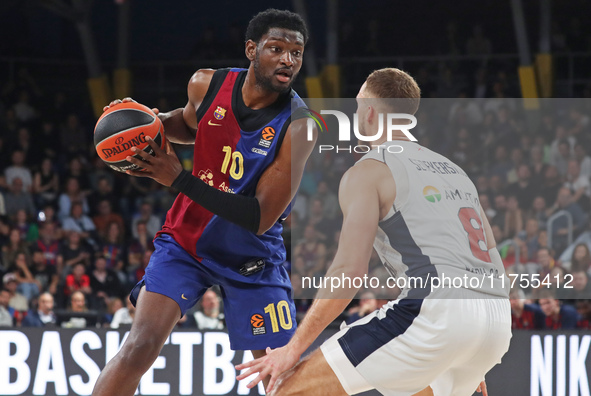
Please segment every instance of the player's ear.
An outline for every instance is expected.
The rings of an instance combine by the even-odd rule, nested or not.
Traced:
[[[255,60],[256,56],[257,45],[254,41],[249,39],[246,43],[245,46],[245,52],[246,56],[251,62]]]
[[[368,109],[366,113],[366,120],[365,120],[368,124],[372,124],[374,121],[376,116],[378,115],[374,107],[372,106],[368,106]]]

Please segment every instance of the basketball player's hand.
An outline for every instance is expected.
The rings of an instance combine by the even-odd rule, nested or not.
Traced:
[[[103,107],[103,111],[105,111],[111,107],[121,103],[133,102],[137,102],[131,98],[128,97],[121,100],[122,99],[117,99],[109,103],[111,104],[108,105]],[[155,108],[150,109],[157,115],[159,114],[159,109]]]
[[[487,388],[486,385],[485,381],[482,381],[476,390],[476,392],[482,393],[483,396],[488,396]]]
[[[267,376],[271,377],[266,390],[267,395],[271,392],[279,376],[296,365],[300,358],[299,354],[293,352],[289,345],[280,348],[272,349],[268,347],[266,351],[266,355],[255,360],[235,366],[237,370],[243,370],[248,368],[248,370],[237,376],[237,380],[242,380],[256,373],[260,374],[246,386],[250,389],[255,386]]]
[[[154,152],[154,157],[146,152],[135,147],[131,149],[137,156],[141,157],[141,159],[129,156],[125,157],[127,161],[143,169],[134,171],[128,170],[126,173],[133,176],[142,177],[149,177],[161,184],[168,187],[171,186],[183,169],[181,164],[169,141],[166,139],[166,151],[162,150],[150,137],[146,137],[146,140],[152,148]]]

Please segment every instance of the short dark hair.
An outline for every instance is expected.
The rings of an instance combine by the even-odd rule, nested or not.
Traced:
[[[254,16],[250,21],[246,30],[245,41],[251,40],[258,44],[263,35],[265,35],[272,28],[280,28],[300,32],[304,38],[304,45],[308,40],[308,30],[304,21],[301,16],[291,11],[274,9],[271,8],[261,12]]]

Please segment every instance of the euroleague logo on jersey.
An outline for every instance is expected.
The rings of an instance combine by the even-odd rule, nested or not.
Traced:
[[[259,141],[258,145],[265,148],[269,148],[276,134],[274,128],[270,126],[268,126],[262,129],[261,138]]]
[[[266,329],[264,319],[262,315],[260,314],[253,314],[250,319],[252,334],[256,336],[257,335],[262,335],[266,334]]]

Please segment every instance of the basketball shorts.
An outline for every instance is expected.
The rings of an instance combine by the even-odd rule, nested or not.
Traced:
[[[169,235],[163,234],[154,241],[155,248],[142,280],[135,286],[131,293],[131,301],[135,306],[141,287],[145,285],[147,291],[162,294],[176,301],[184,315],[188,309],[195,305],[209,287],[219,284],[224,305],[224,312],[232,350],[262,350],[268,347],[274,348],[284,346],[296,330],[295,308],[291,295],[291,285],[287,271],[282,265],[266,265],[263,270],[247,277],[239,275],[237,271],[220,265],[204,265],[189,254]]]
[[[488,371],[497,364],[508,349],[511,336],[511,324],[510,305],[508,299],[453,299],[397,300],[389,303],[379,310],[343,328],[321,346],[321,351],[347,393],[351,395],[375,388],[385,396],[413,395],[428,386],[432,387],[435,396],[459,395],[471,396]]]

